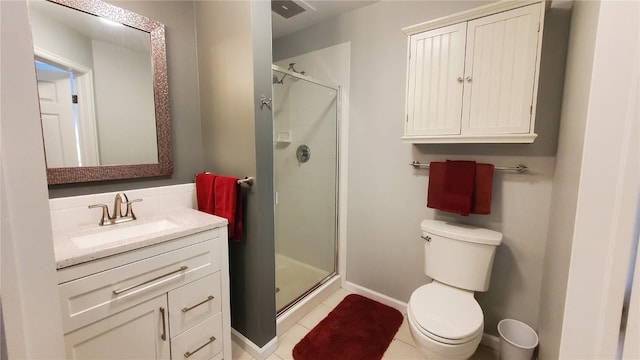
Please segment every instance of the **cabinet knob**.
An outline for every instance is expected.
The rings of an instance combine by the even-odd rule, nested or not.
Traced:
[[[463,82],[463,78],[460,76],[457,77],[457,82],[462,83]]]
[[[471,82],[472,80],[471,76],[466,76],[465,79],[467,82]]]

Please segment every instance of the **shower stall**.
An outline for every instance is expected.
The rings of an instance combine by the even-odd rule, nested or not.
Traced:
[[[274,163],[275,249],[276,281],[276,313],[281,314],[309,293],[331,279],[337,272],[338,135],[339,89],[316,80],[295,68],[294,63],[286,69],[273,65],[273,99]]]

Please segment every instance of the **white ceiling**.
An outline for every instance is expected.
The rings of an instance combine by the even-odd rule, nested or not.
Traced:
[[[275,39],[318,23],[340,14],[345,13],[371,4],[377,1],[351,0],[294,0],[294,2],[307,10],[288,19],[286,19],[272,11],[272,37]]]

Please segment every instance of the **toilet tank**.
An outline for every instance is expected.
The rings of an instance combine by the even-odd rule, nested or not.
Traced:
[[[433,279],[446,284],[471,291],[487,291],[489,287],[495,252],[502,239],[502,233],[474,226],[438,220],[425,220],[421,222],[422,235],[425,240],[425,273]]]

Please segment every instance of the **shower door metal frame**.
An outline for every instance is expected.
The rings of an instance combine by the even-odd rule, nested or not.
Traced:
[[[272,65],[272,71],[277,71],[293,77],[313,83],[336,91],[337,95],[340,95],[339,90],[340,90],[340,86],[333,84],[326,83],[315,79],[306,75],[296,72],[288,70],[280,66],[276,65]],[[338,116],[339,111],[337,111]]]
[[[289,310],[308,295],[338,275],[339,261],[339,230],[340,224],[339,219],[340,209],[339,204],[341,163],[340,158],[341,154],[340,150],[341,136],[340,126],[341,122],[342,106],[341,87],[338,85],[332,85],[318,80],[306,75],[296,72],[288,70],[278,65],[272,64],[272,71],[277,71],[292,77],[302,80],[336,91],[336,122],[335,126],[336,134],[336,173],[334,181],[335,183],[335,205],[336,209],[335,218],[334,241],[334,263],[333,272],[328,275],[314,286],[301,294],[281,309],[276,309],[276,317],[277,317]],[[272,112],[276,105],[272,103]],[[274,200],[274,215],[276,210]],[[275,183],[275,170],[273,182]]]

